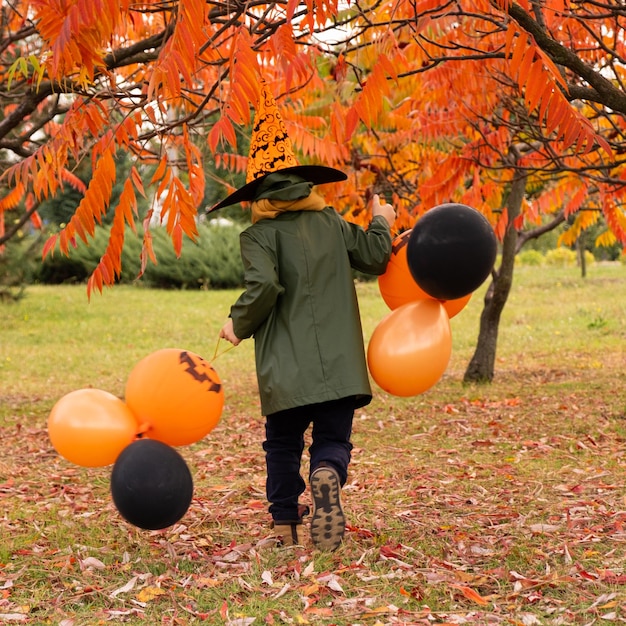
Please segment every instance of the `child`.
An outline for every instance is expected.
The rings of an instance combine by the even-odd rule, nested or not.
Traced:
[[[297,501],[306,488],[300,472],[305,430],[312,424],[312,443],[310,447],[310,484],[314,509],[311,524],[311,540],[319,549],[334,550],[340,545],[346,528],[339,490],[346,482],[352,447],[350,440],[354,410],[369,403],[372,398],[352,269],[379,275],[385,271],[391,252],[390,228],[396,218],[394,208],[373,196],[372,220],[367,230],[346,221],[322,199],[314,185],[346,178],[340,171],[319,166],[286,166],[252,175],[249,183],[214,208],[243,200],[251,201],[252,225],[241,234],[240,242],[245,276],[245,290],[232,307],[229,318],[219,335],[237,346],[242,339],[254,336],[256,367],[262,412],[266,417],[266,438],[263,445],[266,455],[267,476],[266,487],[275,533],[284,545],[303,544],[302,519],[309,509]],[[265,121],[259,109],[255,122],[256,130]],[[272,111],[272,122],[282,131],[277,112]],[[267,94],[265,104],[275,104]],[[251,159],[257,146],[253,139]],[[290,150],[280,150],[281,157]]]

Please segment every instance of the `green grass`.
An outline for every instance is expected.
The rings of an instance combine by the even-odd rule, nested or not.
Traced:
[[[375,400],[355,415],[353,464],[343,497],[350,525],[345,544],[335,553],[271,548],[264,492],[263,426],[256,390],[252,341],[231,350],[216,338],[238,291],[158,291],[118,286],[87,301],[84,287],[31,287],[22,301],[1,305],[0,344],[0,623],[59,624],[187,624],[204,622],[237,626],[253,624],[578,624],[607,623],[626,620],[626,297],[626,268],[617,264],[593,264],[584,280],[575,268],[520,267],[501,323],[494,384],[463,386],[462,378],[476,341],[484,286],[452,321],[453,355],[441,381],[421,396],[400,399],[375,389]],[[226,402],[220,423],[202,442],[179,448],[194,475],[194,501],[182,521],[166,531],[144,532],[122,521],[109,495],[110,468],[83,468],[63,460],[50,445],[46,428],[47,416],[59,397],[79,388],[94,387],[122,396],[129,372],[142,357],[163,347],[185,348],[212,360],[224,386]],[[375,282],[358,285],[365,334],[368,338],[387,311]]]

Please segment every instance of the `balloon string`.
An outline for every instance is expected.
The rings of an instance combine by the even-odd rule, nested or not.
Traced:
[[[214,353],[212,358],[210,362],[211,363],[215,360],[220,356],[231,350],[236,346],[232,345],[231,345],[224,350],[220,353],[218,355],[218,350],[221,339],[222,338],[218,336],[218,338]]]

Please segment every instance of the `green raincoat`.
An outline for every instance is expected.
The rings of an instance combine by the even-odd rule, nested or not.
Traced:
[[[231,309],[234,333],[241,339],[254,336],[256,365],[262,414],[267,415],[285,409],[352,396],[357,398],[357,407],[369,404],[372,396],[368,374],[360,316],[351,268],[375,275],[384,274],[391,252],[390,228],[383,216],[374,217],[367,230],[346,221],[330,206],[320,211],[285,212],[272,219],[262,219],[245,230],[240,236],[241,252],[244,265],[245,290]]]

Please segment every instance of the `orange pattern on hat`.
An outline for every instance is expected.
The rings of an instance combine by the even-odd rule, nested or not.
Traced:
[[[285,126],[273,96],[264,82],[261,87],[261,96],[255,117],[255,121],[252,134],[246,173],[246,184],[271,172],[299,165],[294,153],[291,141],[287,135]]]

